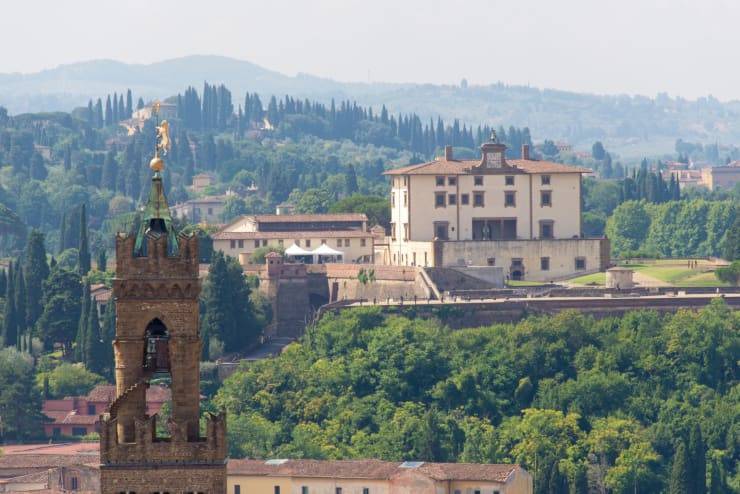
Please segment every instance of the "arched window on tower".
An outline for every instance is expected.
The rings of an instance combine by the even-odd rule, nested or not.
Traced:
[[[145,334],[146,339],[144,352],[144,360],[143,364],[146,371],[153,373],[164,372],[170,373],[169,346],[169,334],[167,329],[160,319],[155,318],[148,324]]]

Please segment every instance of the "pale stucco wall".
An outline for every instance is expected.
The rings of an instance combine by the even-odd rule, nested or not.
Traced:
[[[372,260],[374,252],[372,235],[368,232],[366,236],[361,238],[355,237],[342,238],[342,246],[337,245],[339,238],[329,238],[323,239],[318,237],[306,239],[300,239],[300,246],[308,250],[313,250],[320,246],[323,240],[326,240],[326,244],[333,249],[340,251],[344,254],[344,261],[352,263],[364,258]],[[236,258],[239,258],[239,254],[245,254],[250,255],[258,248],[255,243],[258,239],[244,239],[241,248],[238,240],[236,240],[234,248],[231,247],[231,240],[226,240],[214,239],[214,249]],[[288,248],[294,243],[295,239],[290,236],[290,233],[286,233],[281,245],[280,239],[259,239],[261,248],[263,245],[263,240],[267,240],[267,246]],[[306,240],[310,240],[310,246],[306,246]],[[349,246],[345,246],[345,240],[349,240]],[[366,242],[362,246],[362,240]]]
[[[434,228],[435,222],[447,222],[449,240],[471,240],[473,236],[472,223],[474,219],[504,218],[517,220],[517,239],[539,238],[539,223],[544,220],[554,221],[554,238],[571,238],[581,234],[581,178],[579,173],[550,174],[550,184],[542,184],[542,174],[524,174],[512,172],[509,176],[513,177],[514,185],[506,185],[506,174],[496,175],[483,175],[483,186],[476,186],[474,175],[445,175],[444,186],[437,185],[436,176],[428,175],[401,176],[392,178],[391,216],[397,242],[404,241],[404,224],[408,224],[409,241],[432,241],[436,234]],[[542,206],[541,201],[541,190],[552,191],[552,206]],[[508,190],[515,193],[515,206],[505,206],[505,194]],[[474,206],[474,192],[484,192],[484,206]],[[437,193],[445,193],[445,207],[436,206],[435,198]],[[456,183],[450,186],[449,177],[456,177]],[[468,197],[468,204],[461,203],[465,193]],[[450,195],[456,196],[455,204],[450,204]],[[404,203],[403,196],[408,193],[408,201]]]
[[[469,265],[488,265],[488,259],[495,259],[495,266],[502,266],[505,274],[509,274],[513,258],[521,258],[524,268],[524,279],[536,281],[552,281],[575,275],[603,270],[606,266],[601,266],[602,252],[602,241],[598,239],[561,239],[557,240],[483,241],[442,242],[442,266]],[[585,269],[576,270],[576,258],[585,258]],[[541,260],[544,256],[549,258],[549,270],[541,270]]]

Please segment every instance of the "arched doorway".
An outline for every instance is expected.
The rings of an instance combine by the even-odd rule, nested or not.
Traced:
[[[159,319],[155,317],[148,325],[145,332],[145,338],[144,359],[143,364],[146,371],[152,373],[170,373],[169,342],[169,334],[167,329],[163,322]]]

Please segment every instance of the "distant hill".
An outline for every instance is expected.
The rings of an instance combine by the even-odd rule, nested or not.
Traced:
[[[487,123],[497,125],[529,126],[535,139],[563,139],[585,149],[598,138],[626,156],[672,152],[676,138],[709,143],[731,144],[740,142],[740,101],[724,103],[710,97],[692,101],[661,96],[655,98],[621,95],[607,96],[498,84],[464,87],[448,85],[368,83],[345,83],[303,74],[288,76],[248,62],[227,57],[196,55],[149,64],[127,64],[110,60],[99,60],[66,65],[32,74],[0,74],[0,105],[7,107],[11,114],[42,111],[68,111],[106,94],[131,88],[137,98],[164,98],[183,91],[189,84],[200,90],[204,81],[225,84],[232,92],[236,105],[247,91],[259,93],[265,101],[272,94],[317,99],[353,99],[363,104],[378,107],[384,103],[392,112],[414,112],[426,118],[441,116],[446,120],[457,118],[469,124]]]

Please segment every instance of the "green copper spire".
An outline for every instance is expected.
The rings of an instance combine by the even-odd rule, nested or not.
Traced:
[[[135,242],[134,256],[147,256],[147,237],[150,235],[167,236],[167,254],[171,256],[177,255],[179,246],[176,233],[172,224],[172,219],[164,192],[161,173],[164,168],[164,161],[160,156],[160,152],[165,155],[170,145],[168,125],[166,120],[156,127],[157,136],[154,156],[150,163],[150,167],[154,172],[149,196]]]
[[[162,177],[159,172],[155,172],[153,178],[148,200],[143,215],[136,238],[134,252],[136,256],[147,256],[147,238],[148,234],[161,235],[167,236],[167,255],[178,255],[178,244],[177,235],[172,223],[172,218],[164,192]]]

